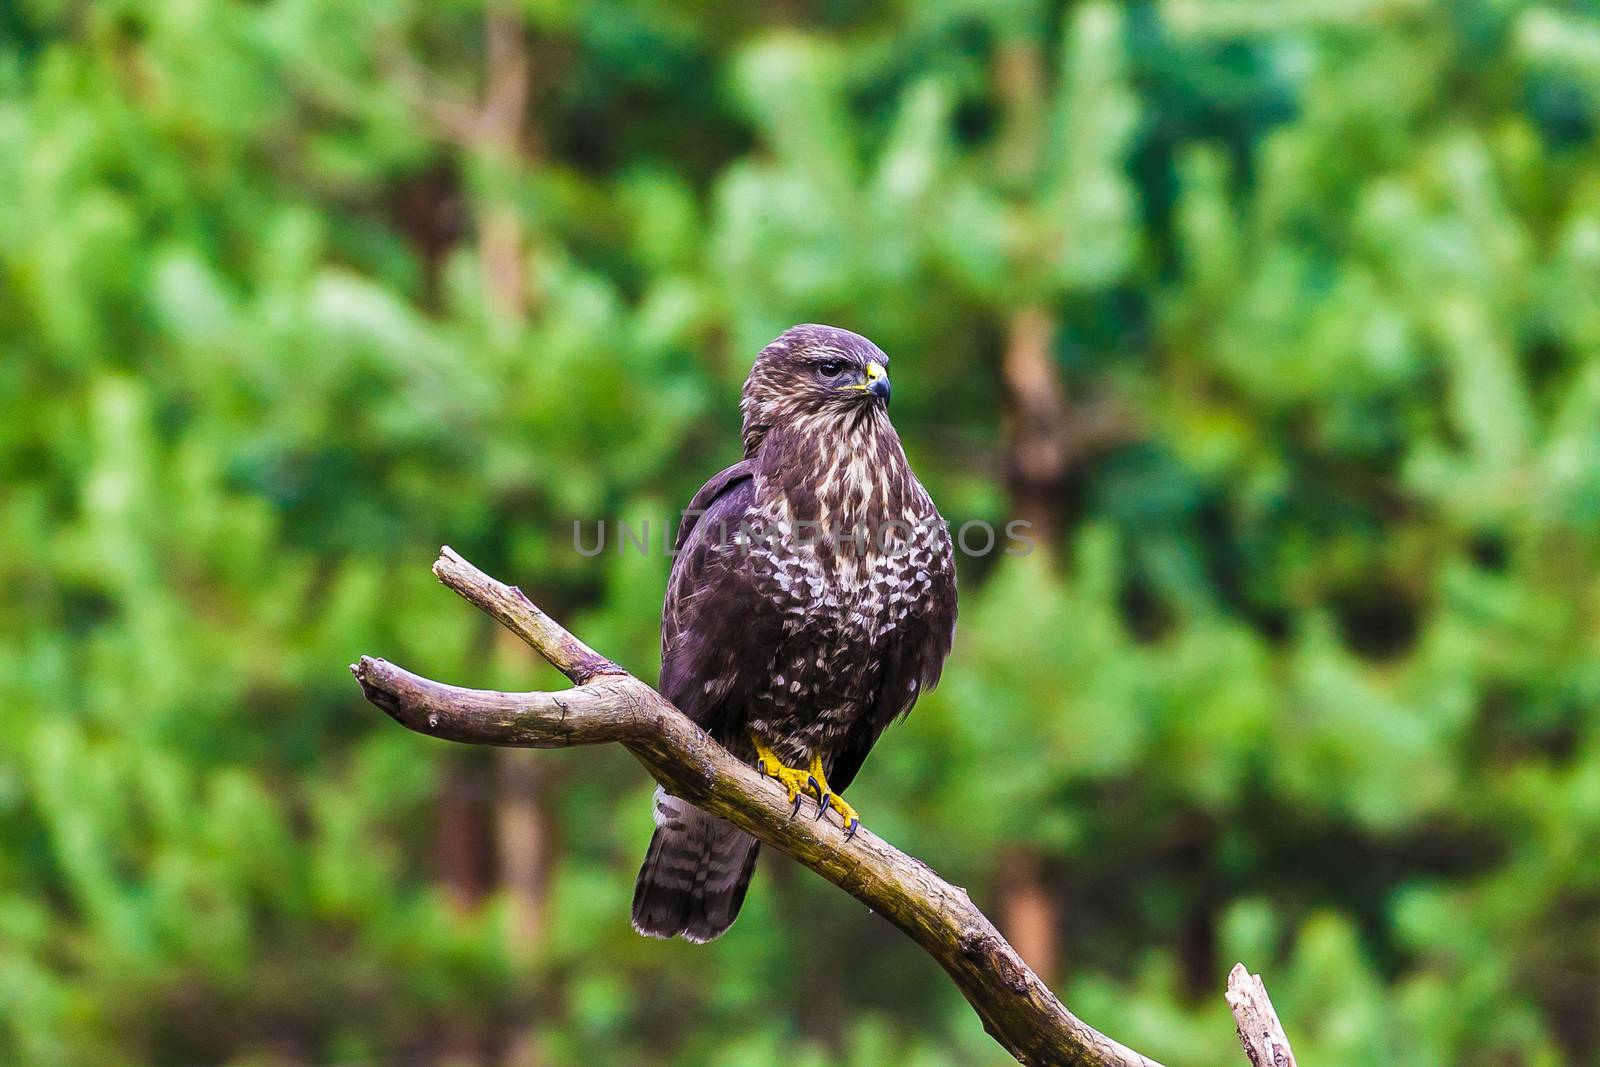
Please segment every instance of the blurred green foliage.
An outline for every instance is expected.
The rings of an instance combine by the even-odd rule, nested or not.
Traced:
[[[407,735],[360,701],[343,665],[367,651],[461,683],[535,688],[555,680],[434,584],[426,568],[441,542],[529,591],[593,643],[651,678],[665,557],[574,552],[572,520],[670,518],[737,450],[737,387],[756,349],[793,321],[829,321],[871,335],[896,358],[896,423],[948,518],[1002,523],[1013,514],[1002,358],[1018,313],[1043,314],[1066,396],[1105,398],[1126,425],[1116,444],[1077,461],[1051,489],[1051,543],[1029,558],[964,558],[962,625],[944,686],[884,740],[852,798],[878,831],[1002,907],[1001,856],[1027,855],[1050,902],[1057,988],[1095,1026],[1177,1067],[1238,1059],[1221,984],[1235,958],[1264,973],[1303,1063],[1529,1065],[1600,1061],[1600,9],[1577,0],[1248,0],[727,3],[351,0],[22,1],[0,6],[0,1062],[39,1065],[377,1062],[967,1064],[1003,1058],[943,976],[894,931],[806,872],[769,857],[734,931],[711,947],[643,942],[626,923],[633,873],[648,832],[648,781],[618,752],[540,753],[529,764]],[[504,878],[526,808],[542,844],[532,887]],[[497,95],[494,51],[510,39],[525,109]]]

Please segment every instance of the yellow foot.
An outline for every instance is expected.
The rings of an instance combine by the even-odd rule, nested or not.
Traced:
[[[753,739],[757,754],[757,767],[762,774],[774,778],[786,791],[788,798],[794,809],[790,816],[799,811],[801,795],[813,795],[810,787],[814,784],[807,771],[786,766],[772,750],[758,737]]]
[[[783,787],[792,806],[791,818],[800,811],[803,796],[809,796],[818,801],[818,820],[830,807],[839,814],[848,840],[854,836],[860,825],[860,819],[854,809],[833,793],[827,782],[820,757],[814,755],[807,770],[789,767],[758,737],[753,737],[757,758],[757,767],[763,774],[773,778]]]
[[[856,811],[838,795],[832,791],[826,780],[820,756],[814,754],[809,771],[810,783],[819,802],[818,820],[831,807],[839,814],[847,841],[854,837],[860,826],[860,819]]]

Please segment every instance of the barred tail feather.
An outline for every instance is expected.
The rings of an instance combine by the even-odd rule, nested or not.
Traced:
[[[632,909],[632,925],[642,935],[663,938],[679,936],[696,943],[708,942],[724,933],[736,919],[755,866],[759,841],[723,820],[702,811],[658,788],[655,797],[655,830],[637,880]]]

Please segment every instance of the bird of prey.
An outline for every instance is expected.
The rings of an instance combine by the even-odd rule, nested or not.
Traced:
[[[744,459],[709,480],[695,495],[680,524],[662,620],[661,692],[724,746],[779,782],[797,812],[807,794],[818,802],[817,819],[834,810],[851,838],[861,821],[842,796],[885,727],[936,683],[951,646],[956,616],[955,578],[949,530],[910,467],[889,416],[889,358],[868,339],[843,329],[802,324],[786,331],[759,353],[741,393]],[[655,830],[636,883],[631,922],[642,935],[705,942],[725,933],[738,914],[757,860],[757,839],[658,789],[654,801]]]

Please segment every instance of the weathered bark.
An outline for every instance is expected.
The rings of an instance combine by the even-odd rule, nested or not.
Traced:
[[[848,842],[837,819],[793,818],[782,788],[725,750],[667,700],[554,622],[517,589],[495,581],[446,547],[433,569],[442,582],[516,633],[575,684],[566,691],[513,693],[462,688],[425,679],[383,660],[364,656],[352,669],[367,699],[409,728],[440,739],[474,744],[543,748],[615,742],[623,745],[670,792],[741,827],[834,883],[900,928],[947,971],[997,1041],[1022,1063],[1076,1065],[1080,1067],[1160,1067],[1154,1061],[1113,1041],[1074,1016],[1017,954],[962,889],[945,881],[920,860],[902,853],[864,827]]]
[[[1235,1018],[1239,1038],[1253,1067],[1296,1067],[1296,1062],[1283,1028],[1259,975],[1250,975],[1246,967],[1242,963],[1236,964],[1229,976],[1226,1000]]]

